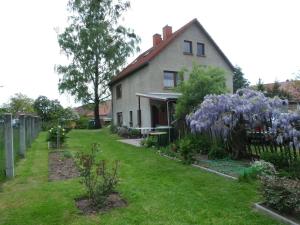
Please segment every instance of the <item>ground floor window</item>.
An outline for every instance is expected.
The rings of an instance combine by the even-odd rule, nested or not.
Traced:
[[[123,124],[123,119],[122,112],[118,112],[117,115],[117,124],[118,126],[122,126]]]
[[[129,121],[129,126],[132,127],[133,125],[133,112],[131,111],[129,111],[129,118],[130,116],[129,120],[130,122]]]

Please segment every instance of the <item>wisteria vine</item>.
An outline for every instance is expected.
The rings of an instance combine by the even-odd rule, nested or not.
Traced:
[[[242,119],[250,128],[254,128],[256,123],[265,123],[267,121],[269,125],[268,130],[276,139],[279,144],[287,141],[299,148],[300,146],[300,131],[296,129],[296,124],[300,117],[298,113],[288,113],[287,111],[288,100],[282,100],[278,97],[270,98],[267,97],[261,92],[249,89],[240,89],[234,94],[211,95],[207,95],[202,103],[195,112],[187,116],[186,120],[192,131],[193,132],[203,132],[211,129],[218,132],[222,132],[224,138],[226,138]]]

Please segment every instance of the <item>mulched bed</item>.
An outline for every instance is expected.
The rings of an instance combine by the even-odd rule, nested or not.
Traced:
[[[54,151],[49,153],[49,177],[49,181],[62,180],[78,177],[79,176],[79,172],[74,161],[72,157],[65,157],[63,151]]]
[[[127,202],[123,199],[121,197],[119,194],[120,193],[114,192],[116,193],[113,193],[108,196],[104,205],[102,208],[98,208],[92,205],[90,200],[86,197],[79,198],[75,199],[75,203],[77,208],[84,214],[87,215],[93,214],[106,212],[114,208],[126,207],[127,206]]]

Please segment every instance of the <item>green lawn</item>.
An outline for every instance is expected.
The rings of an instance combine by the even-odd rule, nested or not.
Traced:
[[[99,154],[99,158],[121,160],[121,168],[120,173],[121,179],[119,190],[130,205],[125,208],[120,208],[101,215],[87,216],[81,215],[74,205],[74,198],[78,197],[83,194],[83,188],[77,179],[62,181],[48,182],[48,152],[45,140],[46,133],[42,133],[29,150],[26,159],[18,161],[15,179],[5,182],[0,193],[0,224],[19,225],[24,224],[29,225],[34,224],[78,224],[133,225],[153,224],[157,225],[224,224],[247,224],[252,225],[279,224],[267,217],[256,213],[252,208],[252,204],[260,199],[257,194],[257,187],[253,184],[242,184],[180,163],[163,158],[151,150],[133,147],[116,141],[116,137],[109,134],[108,130],[96,131],[81,131],[75,130],[70,133],[68,143],[68,149],[75,152],[89,150],[92,142],[99,142],[103,150]]]

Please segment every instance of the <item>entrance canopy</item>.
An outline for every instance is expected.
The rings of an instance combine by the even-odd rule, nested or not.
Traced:
[[[147,93],[136,93],[136,96],[152,99],[163,101],[176,100],[183,94],[179,93],[172,93],[174,92],[166,93],[149,92]]]

